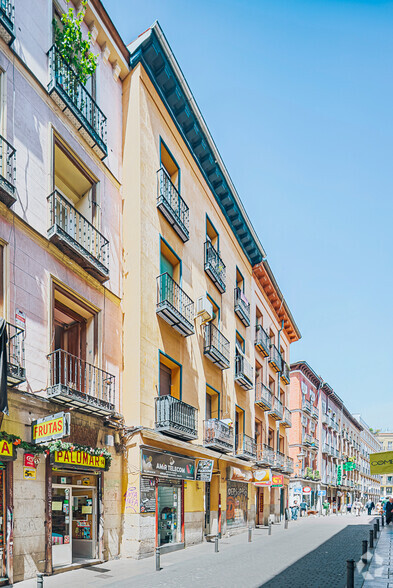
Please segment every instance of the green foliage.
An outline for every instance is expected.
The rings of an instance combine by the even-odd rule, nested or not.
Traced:
[[[54,18],[53,23],[55,34],[55,44],[64,60],[67,62],[79,77],[82,83],[85,84],[88,78],[93,74],[97,67],[97,57],[90,52],[91,44],[91,34],[89,30],[88,35],[88,40],[84,39],[83,40],[81,26],[88,0],[82,0],[82,10],[75,15],[72,8],[70,6],[67,12],[61,16],[62,27],[59,26]],[[68,4],[71,0],[66,0]]]

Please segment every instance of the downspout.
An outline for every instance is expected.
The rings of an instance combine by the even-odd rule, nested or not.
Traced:
[[[284,326],[284,319],[281,322],[281,327],[278,332],[278,351],[280,354],[281,361],[280,362],[280,369],[277,374],[277,396],[280,400],[280,380],[282,372],[282,360],[280,350],[281,331],[283,330]],[[279,451],[280,445],[279,446],[280,436],[279,429],[280,425],[280,421],[277,421],[276,429],[277,441],[277,451]],[[280,512],[279,516],[281,521],[281,510],[282,494],[284,490],[283,486],[280,490]],[[284,411],[284,405],[283,408]],[[285,447],[284,450],[285,452]]]

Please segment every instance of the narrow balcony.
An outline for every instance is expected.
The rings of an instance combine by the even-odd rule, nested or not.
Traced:
[[[101,416],[112,414],[115,410],[115,376],[63,350],[59,349],[48,355],[49,369],[49,385],[47,389],[47,395],[49,399],[70,408],[74,408],[85,413]]]
[[[318,449],[319,447],[319,440],[317,438],[313,437],[312,438],[312,444],[315,449]]]
[[[62,195],[58,191],[54,191],[48,198],[50,226],[48,230],[48,239],[64,252],[90,274],[103,284],[109,277],[109,241]]]
[[[294,462],[292,458],[288,457],[286,457],[284,466],[283,471],[288,474],[293,474],[294,472]]]
[[[285,467],[285,464],[286,460],[285,456],[282,452],[278,451],[276,451],[275,458],[275,462],[274,467],[280,471],[283,471]]]
[[[322,452],[323,454],[327,454],[328,455],[330,451],[330,445],[324,442],[322,445]]]
[[[292,426],[292,416],[290,411],[286,408],[284,408],[283,418],[282,421],[282,425],[287,428],[293,427]]]
[[[322,417],[322,424],[327,425],[328,425],[329,421],[329,417],[325,414],[323,414]]]
[[[256,325],[255,346],[261,353],[265,358],[270,356],[270,340],[269,336],[265,330],[263,329],[262,325]]]
[[[318,419],[319,417],[319,410],[317,406],[312,405],[311,410],[311,415],[313,419]]]
[[[256,451],[256,462],[258,466],[263,466],[265,467],[270,466],[274,466],[275,462],[275,454],[274,450],[270,446],[263,444],[258,444]]]
[[[189,209],[185,202],[174,185],[165,169],[162,166],[157,173],[157,186],[158,190],[157,199],[157,207],[184,243],[189,240]]]
[[[280,400],[276,397],[274,397],[272,410],[268,413],[274,420],[282,420],[283,418],[283,405]]]
[[[255,404],[264,410],[271,410],[273,406],[273,396],[269,388],[263,384],[259,382],[256,386],[255,391]]]
[[[311,414],[312,409],[311,408],[311,404],[310,400],[303,398],[302,405],[302,409],[303,411],[309,413],[307,414]]]
[[[211,449],[216,450],[222,453],[228,453],[233,452],[234,446],[234,430],[225,423],[217,419],[211,419],[204,421],[204,446]]]
[[[16,201],[16,151],[13,146],[9,143],[0,134],[0,201],[4,203],[7,207],[11,207]]]
[[[7,323],[7,385],[11,387],[18,385],[26,380],[26,378],[24,344],[24,330],[10,323]]]
[[[250,437],[244,434],[236,436],[236,457],[250,461],[256,461],[256,444],[254,440]]]
[[[226,289],[226,268],[218,252],[214,247],[210,241],[206,241],[204,245],[204,267],[205,271],[211,279],[221,293],[224,293]]]
[[[62,111],[69,119],[100,159],[104,159],[107,155],[106,135],[107,129],[107,119],[76,73],[64,59],[54,44],[48,52],[49,58],[50,80],[48,87],[48,92]]]
[[[250,304],[244,294],[240,287],[236,287],[234,290],[234,310],[236,314],[240,319],[247,328],[250,324]]]
[[[168,273],[164,273],[157,277],[157,298],[156,313],[162,318],[183,336],[186,337],[194,333],[194,326],[193,322],[194,316],[194,303],[173,279]]]
[[[282,360],[280,352],[274,344],[271,344],[270,351],[269,363],[273,370],[277,373],[281,371],[282,367]]]
[[[308,447],[313,445],[313,439],[311,435],[307,433],[303,435],[302,441],[302,445],[307,446],[309,446]]]
[[[245,390],[251,390],[254,384],[253,375],[253,368],[246,358],[242,355],[239,354],[235,356],[235,376],[234,381]]]
[[[10,47],[15,39],[14,26],[14,0],[0,0],[0,36]]]
[[[216,326],[211,322],[207,322],[204,327],[204,355],[207,357],[222,370],[229,368],[230,364],[230,343]]]
[[[185,403],[170,395],[155,397],[155,429],[160,432],[170,436],[185,440],[190,440],[197,439],[198,435],[197,430],[197,409],[194,407]]]
[[[288,364],[284,361],[282,359],[282,366],[281,381],[286,384],[289,385],[290,383],[290,370]]]

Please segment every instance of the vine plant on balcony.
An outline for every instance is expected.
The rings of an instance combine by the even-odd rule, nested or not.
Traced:
[[[91,40],[92,36],[90,31],[88,31],[88,39],[83,38],[81,26],[83,21],[85,10],[89,0],[82,0],[81,5],[81,10],[75,14],[72,8],[69,6],[67,13],[62,14],[61,19],[62,26],[60,27],[54,18],[53,22],[55,37],[55,44],[61,56],[71,68],[78,77],[81,83],[85,85],[89,77],[94,74],[97,67],[97,57],[91,51]],[[78,85],[78,80],[75,79],[74,85]],[[65,0],[69,4],[70,0]],[[75,86],[74,91],[78,90]]]

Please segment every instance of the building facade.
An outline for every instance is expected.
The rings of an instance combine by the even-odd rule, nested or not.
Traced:
[[[172,550],[203,541],[205,536],[237,532],[249,525],[279,519],[287,502],[289,477],[292,466],[288,451],[287,430],[291,423],[288,409],[289,347],[300,335],[268,265],[265,253],[255,233],[185,79],[158,23],[129,45],[131,72],[124,84],[123,102],[125,143],[124,158],[129,164],[124,168],[124,314],[124,419],[130,432],[126,442],[128,470],[124,492],[125,504],[123,555],[137,557],[152,554],[156,545]]]
[[[361,500],[364,503],[370,500],[376,504],[380,498],[381,494],[381,476],[377,475],[371,475],[370,468],[370,454],[377,453],[382,451],[382,446],[377,437],[360,414],[353,414],[354,418],[362,425],[363,429],[360,435],[359,470],[361,490]]]
[[[0,304],[8,335],[7,356],[8,413],[1,418],[0,513],[1,581],[12,583],[74,562],[114,558],[120,553],[121,519],[121,457],[112,446],[121,421],[122,315],[121,309],[122,273],[121,175],[122,171],[122,79],[128,72],[127,52],[99,2],[91,1],[84,16],[83,33],[86,37],[89,26],[93,36],[93,51],[98,57],[98,68],[88,87],[83,85],[55,47],[52,21],[68,9],[65,2],[40,2],[39,11],[33,2],[21,0],[0,5]]]
[[[393,432],[385,431],[379,431],[376,436],[381,448],[380,451],[393,451]],[[393,475],[387,474],[381,476],[381,497],[386,498],[390,497],[393,493]]]

